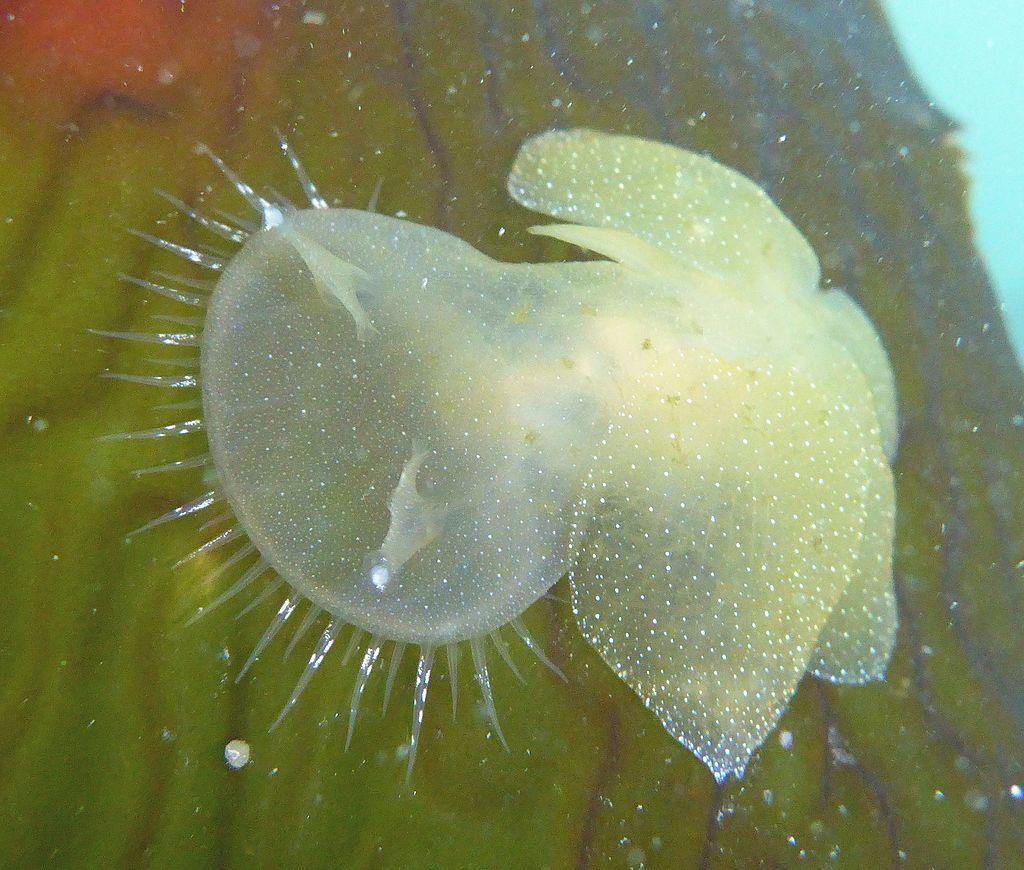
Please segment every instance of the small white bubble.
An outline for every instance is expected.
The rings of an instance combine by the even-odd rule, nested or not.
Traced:
[[[779,744],[783,749],[788,750],[792,748],[794,740],[792,732],[788,730],[782,730],[779,734]]]
[[[227,743],[224,750],[224,757],[227,764],[231,769],[236,770],[243,768],[250,760],[251,749],[247,741],[236,738]]]
[[[370,569],[370,578],[375,588],[379,591],[383,591],[386,587],[390,579],[390,571],[386,565],[382,564],[377,564]]]

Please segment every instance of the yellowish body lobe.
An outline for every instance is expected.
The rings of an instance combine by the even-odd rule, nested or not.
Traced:
[[[893,485],[889,461],[896,451],[897,421],[893,375],[878,337],[862,310],[842,291],[821,292],[817,260],[803,236],[755,184],[709,159],[662,144],[584,131],[546,133],[523,145],[508,182],[513,196],[534,209],[575,223],[537,230],[615,259],[633,274],[649,275],[650,287],[614,302],[627,326],[595,337],[616,359],[614,386],[621,398],[596,449],[576,509],[576,559],[571,574],[574,610],[584,635],[678,740],[695,751],[719,780],[743,773],[751,755],[774,727],[806,670],[838,684],[883,678],[898,626],[892,589]]]

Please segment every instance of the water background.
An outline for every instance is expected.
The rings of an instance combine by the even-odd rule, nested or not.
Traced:
[[[974,183],[968,194],[979,246],[994,287],[1005,306],[1004,313],[1019,358],[1024,359],[1024,166],[1022,162],[1024,134],[1024,4],[1019,0],[979,0],[970,4],[954,0],[885,0],[886,11],[905,55],[923,87],[941,108],[964,126],[959,141],[968,154],[967,168]]]

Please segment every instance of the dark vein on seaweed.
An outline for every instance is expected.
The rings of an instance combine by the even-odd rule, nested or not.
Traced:
[[[930,678],[921,656],[921,645],[918,626],[911,609],[905,600],[906,593],[901,575],[897,574],[893,589],[901,615],[901,624],[906,634],[908,652],[911,658],[911,677],[923,715],[933,731],[950,745],[958,754],[963,756],[979,767],[998,770],[1002,778],[1010,779],[1010,765],[996,753],[991,759],[978,749],[960,733],[958,729],[941,714],[932,697]]]
[[[602,799],[617,767],[621,751],[621,738],[619,717],[615,704],[609,701],[601,705],[605,724],[604,730],[606,735],[604,750],[597,768],[596,775],[588,797],[587,808],[581,823],[576,865],[579,870],[586,870],[591,864],[593,846],[597,831]]]
[[[418,126],[433,157],[440,180],[436,195],[437,224],[442,228],[451,231],[451,203],[449,197],[455,193],[453,177],[445,148],[430,119],[429,113],[417,88],[416,64],[410,32],[411,17],[407,0],[393,0],[391,7],[399,40],[400,64],[399,77],[407,100],[413,111]]]
[[[697,866],[702,870],[707,870],[711,863],[713,850],[717,842],[717,838],[720,827],[719,816],[721,812],[725,793],[725,784],[715,782],[706,817],[704,841],[701,854]]]
[[[656,90],[646,101],[648,105],[655,107],[654,120],[658,127],[661,137],[666,141],[674,141],[670,120],[670,107],[672,91],[670,72],[670,42],[668,38],[666,19],[658,4],[645,0],[645,2],[637,2],[634,8],[634,13],[643,25],[648,38],[654,48],[657,59],[654,66]]]
[[[512,116],[507,110],[500,96],[500,65],[501,61],[500,48],[502,34],[491,2],[480,2],[480,14],[482,25],[481,52],[485,67],[484,74],[484,95],[487,114],[495,134],[499,135],[512,122]]]
[[[902,863],[901,856],[902,852],[896,815],[882,782],[881,778],[860,761],[855,755],[851,754],[849,760],[844,761],[843,765],[849,768],[862,778],[873,794],[886,827],[892,858],[893,866],[898,866]],[[823,687],[818,686],[818,696],[827,732],[834,731],[844,745],[849,745],[849,741],[845,738]],[[836,764],[826,739],[826,764],[831,767]]]
[[[664,101],[652,97],[639,76],[625,75],[613,86],[609,83],[595,83],[584,78],[572,60],[570,51],[564,46],[555,25],[556,18],[551,11],[550,4],[544,0],[531,0],[534,14],[544,41],[548,56],[561,78],[573,89],[595,101],[605,103],[620,95],[626,100],[644,109],[648,114],[653,125],[658,127],[666,138],[670,138],[670,131],[666,123],[666,113]],[[636,14],[631,4],[627,4],[624,8]]]

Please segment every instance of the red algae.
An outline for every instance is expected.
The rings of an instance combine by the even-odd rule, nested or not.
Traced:
[[[56,0],[29,3],[14,1],[0,5],[0,83],[5,89],[24,91],[30,96],[58,106],[57,114],[66,114],[101,98],[151,104],[156,111],[188,84],[201,89],[215,100],[235,81],[238,62],[253,62],[283,20],[281,13],[245,0],[222,0],[210,3],[167,3],[150,0],[130,4],[116,0],[82,0],[70,3]]]

